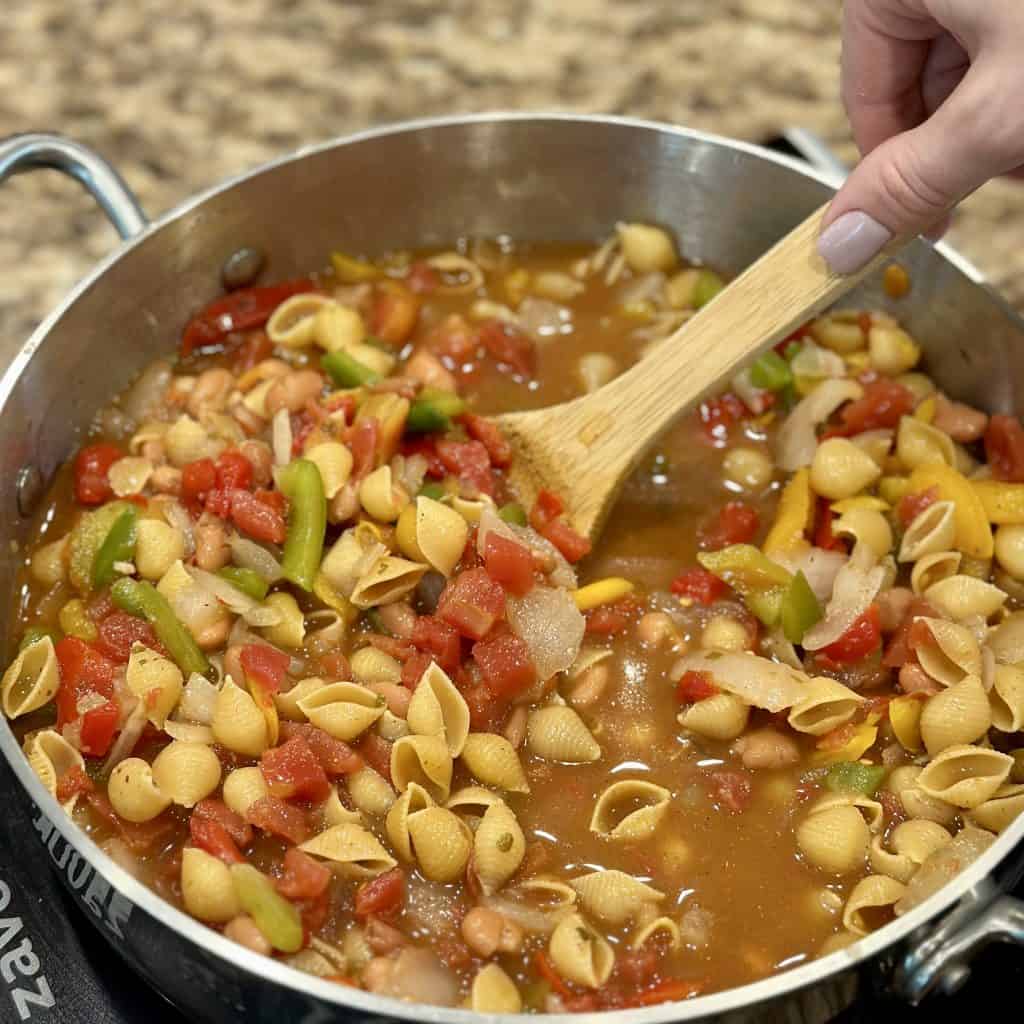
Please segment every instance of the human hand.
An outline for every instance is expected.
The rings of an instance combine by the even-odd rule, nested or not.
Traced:
[[[834,272],[851,273],[867,263],[893,236],[930,232],[941,236],[950,210],[962,199],[993,177],[1024,168],[1024,5],[1021,0],[846,0],[843,16],[842,95],[862,158],[829,207],[818,245],[821,254]]]

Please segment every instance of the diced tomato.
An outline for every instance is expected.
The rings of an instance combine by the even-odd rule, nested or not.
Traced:
[[[510,699],[524,692],[537,680],[537,672],[524,641],[512,632],[496,632],[473,644],[472,657],[479,667],[485,685],[494,696]]]
[[[590,541],[573,528],[566,520],[557,519],[550,522],[540,531],[541,535],[555,546],[567,561],[574,564],[590,553],[591,547]]]
[[[371,732],[365,734],[358,746],[358,751],[368,766],[390,782],[391,778],[390,762],[392,744],[375,732]]]
[[[703,671],[685,671],[677,684],[676,691],[676,698],[679,703],[693,703],[718,694],[721,690],[714,682],[710,673]]]
[[[509,592],[518,596],[525,595],[534,585],[534,554],[524,545],[492,530],[487,534],[484,555],[484,565],[489,576],[504,587]]]
[[[331,869],[295,847],[286,850],[283,861],[283,875],[274,881],[277,889],[286,899],[298,902],[315,902],[326,892],[332,877]]]
[[[735,544],[748,543],[753,540],[759,527],[760,519],[757,509],[741,501],[731,501],[722,507],[713,521],[701,524],[698,531],[701,547],[707,550],[717,550]]]
[[[599,606],[585,613],[586,624],[585,629],[587,634],[603,636],[614,636],[623,633],[630,627],[637,606],[635,601],[627,598],[613,603]]]
[[[424,261],[416,261],[410,266],[405,280],[411,290],[418,294],[429,294],[437,289],[441,283],[441,277],[437,270]]]
[[[494,495],[494,482],[488,452],[482,443],[475,440],[460,442],[447,439],[441,439],[436,442],[436,447],[439,458],[447,471],[479,492],[490,496]]]
[[[401,454],[407,457],[415,455],[422,455],[427,461],[427,475],[436,480],[443,479],[447,471],[436,449],[436,438],[432,435],[426,435],[421,437],[403,439],[400,449]]]
[[[398,346],[405,342],[416,326],[421,300],[408,288],[396,281],[390,280],[375,285],[370,318],[371,334],[392,345]]]
[[[265,751],[262,756],[260,766],[270,794],[283,799],[293,799],[320,803],[330,795],[331,788],[324,768],[301,736],[295,736],[279,746]]]
[[[467,412],[461,419],[469,436],[483,444],[493,466],[504,468],[511,464],[513,452],[511,446],[496,423],[484,417]]]
[[[370,916],[387,917],[395,915],[402,907],[405,899],[405,873],[401,868],[396,867],[360,885],[355,894],[354,901],[354,915],[361,918]]]
[[[97,790],[85,792],[85,798],[96,816],[103,820],[108,827],[115,830],[134,853],[141,854],[148,852],[168,837],[175,827],[174,819],[165,812],[148,822],[142,823],[132,823],[120,817],[114,810],[106,794]]]
[[[425,347],[437,355],[448,360],[455,366],[463,364],[472,358],[479,344],[477,333],[460,314],[451,314],[429,331],[424,341]]]
[[[287,514],[288,504],[287,499],[283,493],[275,490],[258,489],[253,493],[256,500],[262,504],[283,516]],[[239,492],[232,492],[233,495]]]
[[[307,278],[268,286],[253,287],[234,291],[213,302],[191,319],[184,329],[180,350],[182,356],[188,356],[194,351],[220,345],[229,333],[260,327],[268,320],[274,309],[292,295],[315,290],[313,282]]]
[[[216,822],[224,829],[234,842],[242,846],[248,846],[253,840],[253,829],[242,817],[233,811],[221,800],[214,798],[205,798],[196,804],[192,813],[192,818],[211,820]]]
[[[370,645],[402,662],[413,653],[413,641],[378,633],[369,633],[364,635]]]
[[[57,801],[63,804],[80,794],[92,792],[95,788],[94,784],[81,766],[75,765],[63,773],[58,781],[56,793]]]
[[[206,493],[202,503],[207,513],[223,520],[229,519],[231,512],[232,491],[214,490]]]
[[[496,319],[483,322],[478,333],[479,344],[501,365],[507,366],[516,374],[526,378],[532,377],[536,369],[536,350],[533,341],[525,332],[510,324]]]
[[[842,539],[835,536],[832,530],[832,522],[835,517],[828,501],[818,497],[815,510],[815,520],[813,528],[813,546],[827,550],[846,551],[846,546]]]
[[[534,957],[534,963],[538,972],[544,979],[555,993],[564,999],[573,996],[573,991],[557,971],[547,955],[543,950],[538,950]]]
[[[246,677],[260,686],[266,692],[277,694],[286,675],[290,660],[287,654],[267,644],[259,643],[251,643],[243,646],[240,653],[240,661]]]
[[[252,486],[253,478],[253,465],[242,453],[236,450],[230,449],[223,452],[218,458],[216,464],[216,479],[217,487],[223,489],[248,489]]]
[[[704,990],[706,983],[701,981],[691,981],[673,978],[666,978],[660,980],[651,986],[628,995],[622,1005],[625,1008],[650,1006],[672,1001],[686,1000],[694,997]]]
[[[879,377],[865,383],[863,396],[845,405],[839,414],[844,434],[852,435],[875,429],[895,428],[902,417],[913,410],[915,401],[913,392],[889,377]]]
[[[937,488],[933,486],[922,492],[904,495],[900,500],[897,506],[897,514],[903,526],[908,527],[916,517],[937,501],[939,496]]]
[[[181,493],[182,500],[188,504],[192,504],[202,501],[208,493],[217,486],[217,466],[209,457],[186,463],[182,468]]]
[[[425,615],[417,618],[410,638],[412,643],[423,652],[432,656],[446,673],[453,673],[458,667],[461,660],[461,641],[459,633],[454,627],[435,616]]]
[[[745,772],[727,769],[719,769],[710,773],[708,779],[714,799],[731,812],[736,813],[742,812],[747,806],[752,796],[752,783],[749,775]]]
[[[99,505],[113,497],[113,491],[108,479],[108,472],[112,464],[123,457],[123,452],[115,445],[108,443],[96,443],[82,448],[76,456],[73,469],[75,494],[76,500],[83,505]]]
[[[479,683],[461,690],[470,714],[471,729],[476,732],[499,732],[507,717],[508,711],[508,704],[505,700],[497,698],[493,692],[483,683]]]
[[[240,530],[256,540],[282,544],[287,537],[287,529],[284,515],[268,504],[258,496],[242,490],[230,491],[231,497],[231,519]]]
[[[505,606],[505,593],[501,586],[490,577],[484,569],[472,569],[463,572],[450,581],[442,592],[436,610],[437,616],[465,636],[475,640],[482,639],[497,621],[503,617]]]
[[[263,330],[254,330],[245,337],[231,355],[231,369],[234,374],[239,376],[251,369],[260,362],[270,357],[273,351],[273,344]]]
[[[273,796],[268,796],[255,801],[246,809],[244,817],[251,824],[265,832],[279,836],[295,846],[306,840],[309,830],[305,814],[301,809]]]
[[[291,453],[293,457],[299,456],[303,451],[306,441],[319,424],[319,419],[311,415],[308,410],[304,410],[299,413],[290,415],[290,421],[292,433],[292,442]]]
[[[602,1002],[600,994],[594,991],[576,993],[561,998],[562,1005],[567,1013],[590,1013],[602,1008]]]
[[[728,439],[729,428],[744,417],[747,410],[742,400],[732,393],[727,393],[721,396],[701,403],[699,414],[703,432],[707,440],[717,447],[725,444]]]
[[[87,756],[102,757],[108,753],[118,726],[119,712],[118,704],[109,700],[103,704],[89,710],[83,715],[80,734],[80,742],[81,752]]]
[[[713,574],[701,567],[686,570],[672,581],[670,588],[672,592],[682,597],[688,598],[706,606],[710,606],[725,596],[730,589],[726,583]]]
[[[857,725],[853,722],[847,722],[834,728],[821,736],[816,742],[816,750],[829,751],[841,749],[853,738],[857,730]]]
[[[353,463],[351,476],[352,480],[358,482],[371,472],[377,463],[380,431],[378,420],[374,417],[366,417],[355,422],[348,433],[348,445],[353,457]]]
[[[547,489],[541,489],[538,493],[534,504],[529,515],[530,525],[539,532],[549,523],[563,514],[565,509],[564,503],[560,497]]]
[[[106,618],[116,610],[109,588],[91,594],[86,603],[86,611],[90,619],[97,624]]]
[[[355,750],[343,741],[332,736],[323,730],[309,723],[280,722],[280,735],[282,742],[287,742],[295,737],[300,737],[320,764],[328,776],[332,777],[354,773],[363,767],[363,760]]]
[[[151,626],[145,620],[117,610],[98,623],[98,636],[95,645],[100,652],[115,662],[123,664],[128,662],[133,644],[138,642],[153,650],[163,652],[163,647],[158,642]]]
[[[1019,483],[1024,481],[1024,428],[1016,417],[998,414],[990,417],[984,437],[984,444],[986,456],[994,477],[1000,480]]]
[[[233,864],[244,863],[245,859],[225,827],[213,818],[197,817],[194,813],[188,822],[191,839],[194,845],[229,865]]]
[[[432,654],[421,651],[415,651],[402,665],[401,684],[411,690],[415,690],[420,680],[432,662],[436,660]]]
[[[824,654],[835,661],[844,664],[860,661],[880,648],[881,642],[880,616],[878,606],[873,603],[850,627],[843,635],[823,649]]]
[[[351,676],[351,668],[348,660],[341,651],[331,651],[320,656],[317,661],[319,675],[329,680],[349,680]]]
[[[57,730],[79,718],[78,703],[81,699],[97,695],[112,701],[114,694],[113,680],[117,665],[81,639],[69,636],[61,639],[55,647],[61,684],[56,697],[57,715]]]

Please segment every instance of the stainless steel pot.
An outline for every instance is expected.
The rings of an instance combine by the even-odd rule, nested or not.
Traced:
[[[270,274],[283,277],[316,266],[338,242],[355,251],[440,244],[460,235],[511,235],[519,239],[602,239],[621,217],[665,223],[676,231],[685,254],[735,273],[829,197],[830,178],[753,146],[673,127],[624,119],[570,116],[490,115],[419,122],[382,129],[306,149],[206,191],[149,225],[121,178],[98,156],[60,137],[29,134],[0,143],[0,178],[38,167],[57,167],[82,181],[109,214],[125,242],[78,286],[33,334],[0,380],[0,544],[22,544],[45,483],[73,448],[92,414],[152,359],[168,352],[186,315],[217,294],[220,263],[241,245],[259,246],[271,254]],[[123,958],[182,1009],[200,1021],[317,1022],[350,1017],[478,1024],[478,1016],[465,1011],[401,1004],[317,979],[251,953],[174,909],[120,868],[71,823],[29,768],[7,723],[2,722],[0,748],[35,804],[38,835],[72,896]],[[975,949],[992,940],[1024,941],[1024,905],[1003,894],[1024,873],[1023,816],[972,866],[918,909],[852,947],[764,981],[687,1002],[616,1013],[623,1024],[684,1020],[824,1020],[848,1004],[861,984],[884,980],[914,1002],[931,989],[951,990],[964,981]],[[1024,410],[1024,324],[951,250],[916,242],[903,259],[914,281],[911,296],[894,306],[872,280],[850,298],[849,305],[892,307],[926,346],[931,370],[949,393],[991,410]],[[10,608],[14,559],[3,560],[0,593]]]

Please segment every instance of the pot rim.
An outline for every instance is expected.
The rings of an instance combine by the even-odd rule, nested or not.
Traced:
[[[485,1018],[522,1021],[522,1014],[482,1014],[475,1011],[404,1002],[326,981],[243,947],[172,906],[117,864],[67,815],[31,769],[5,718],[0,733],[0,749],[24,789],[75,852],[132,903],[206,953],[250,973],[340,1008],[356,1009],[394,1019],[442,1024],[478,1024]],[[396,122],[305,146],[206,188],[163,214],[138,234],[122,242],[87,274],[36,328],[0,378],[0,414],[27,365],[52,328],[84,292],[100,281],[107,270],[154,233],[215,197],[256,176],[339,147],[405,133],[477,124],[546,121],[592,124],[644,130],[705,142],[771,162],[834,189],[837,185],[836,176],[752,143],[660,122],[621,116],[551,112],[488,112]],[[749,1004],[774,1000],[856,966],[902,940],[924,923],[953,906],[967,891],[980,884],[1024,836],[1024,819],[1022,815],[981,857],[914,910],[849,947],[761,980],[684,1001],[631,1009],[545,1015],[554,1024],[594,1024],[613,1019],[618,1024],[651,1024],[689,1020],[732,1011]],[[941,256],[976,283],[985,286],[982,272],[949,246],[941,242],[934,246]],[[1014,319],[1021,319],[994,290],[992,296]]]

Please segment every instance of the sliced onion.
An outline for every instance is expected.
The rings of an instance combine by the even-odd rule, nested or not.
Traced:
[[[104,778],[123,760],[130,756],[146,727],[148,720],[147,709],[143,701],[139,701],[122,727],[109,752],[101,773]]]
[[[215,703],[219,692],[217,687],[203,676],[193,672],[184,686],[178,707],[178,714],[191,722],[201,724],[208,725],[213,721]]]
[[[392,459],[391,466],[393,477],[407,494],[415,495],[420,489],[423,484],[429,466],[427,458],[420,454],[405,456],[398,454]]]
[[[282,569],[280,563],[273,553],[266,548],[253,541],[236,534],[232,534],[229,539],[229,544],[232,554],[232,560],[238,567],[250,569],[255,572],[270,585],[282,579]]]
[[[827,419],[844,402],[862,397],[863,389],[855,381],[843,379],[824,380],[810,395],[801,400],[781,425],[776,440],[776,460],[780,468],[790,472],[811,464],[817,445],[816,426]]]
[[[568,590],[541,586],[536,586],[522,598],[509,597],[505,613],[512,628],[526,644],[540,679],[546,680],[571,666],[579,653],[585,630],[585,621]]]
[[[663,273],[656,271],[636,277],[622,286],[617,297],[617,301],[624,306],[655,300],[660,296],[665,284],[665,277]]]
[[[181,503],[174,501],[164,505],[163,512],[166,522],[176,529],[184,536],[184,559],[190,558],[195,550],[195,536],[191,517]]]
[[[805,697],[809,679],[804,672],[750,653],[726,653],[697,651],[683,656],[675,665],[673,675],[689,671],[708,673],[719,687],[742,698],[748,704],[775,713],[791,707]]]
[[[832,594],[836,576],[847,560],[847,555],[840,551],[832,551],[812,546],[810,549],[783,556],[778,555],[774,556],[777,561],[792,572],[802,571],[816,597],[823,603],[827,602]]]
[[[477,551],[482,557],[485,553],[488,536],[493,533],[518,543],[523,543],[522,539],[518,537],[509,524],[504,521],[492,506],[488,505],[483,508],[480,516],[477,535]]]
[[[572,333],[572,313],[568,308],[546,299],[528,296],[519,303],[517,314],[519,326],[539,340],[549,340],[559,335]]]
[[[272,447],[274,455],[275,466],[285,466],[291,461],[293,440],[290,415],[287,409],[282,408],[275,413],[272,420]]]
[[[507,919],[517,924],[525,931],[537,934],[551,934],[561,918],[558,914],[532,907],[508,898],[496,895],[489,897],[485,895],[482,899],[483,904],[498,912]]]
[[[904,914],[917,906],[936,892],[982,855],[995,841],[995,834],[976,827],[967,826],[955,835],[951,841],[932,853],[912,876],[902,898],[896,905],[897,913]]]
[[[186,570],[197,584],[211,594],[232,613],[242,616],[250,625],[261,628],[280,624],[282,614],[276,609],[260,603],[220,576],[195,567],[187,567]]]
[[[170,602],[177,617],[194,636],[198,636],[215,623],[222,614],[219,603],[212,593],[193,581],[193,585],[184,587],[170,597]]]
[[[838,640],[869,607],[876,597],[884,582],[886,574],[885,567],[880,565],[869,567],[874,557],[867,545],[858,542],[853,554],[836,575],[831,596],[823,618],[805,634],[802,643],[805,650],[814,651],[819,650]]]
[[[794,646],[785,636],[780,627],[776,626],[769,631],[762,640],[761,648],[774,659],[792,668],[802,672],[803,666]]]
[[[790,363],[794,375],[806,378],[818,379],[843,377],[847,371],[844,361],[840,355],[817,345],[810,339],[805,339],[800,350]]]
[[[393,962],[393,966],[384,985],[380,990],[380,994],[415,1003],[443,1006],[455,1006],[459,997],[459,984],[455,975],[433,951],[422,947],[406,946],[400,950]]]
[[[547,569],[548,579],[553,585],[571,590],[577,588],[577,579],[575,571],[557,548],[553,544],[530,527],[525,527],[514,524],[507,524],[517,538],[545,561],[551,568]]]
[[[769,393],[766,389],[762,389],[753,384],[749,367],[745,367],[732,378],[731,389],[743,402],[746,407],[757,416],[766,411],[767,407],[766,397]]]
[[[191,742],[211,745],[216,741],[212,729],[207,725],[176,721],[168,719],[164,724],[164,731],[171,739],[186,742]]]

